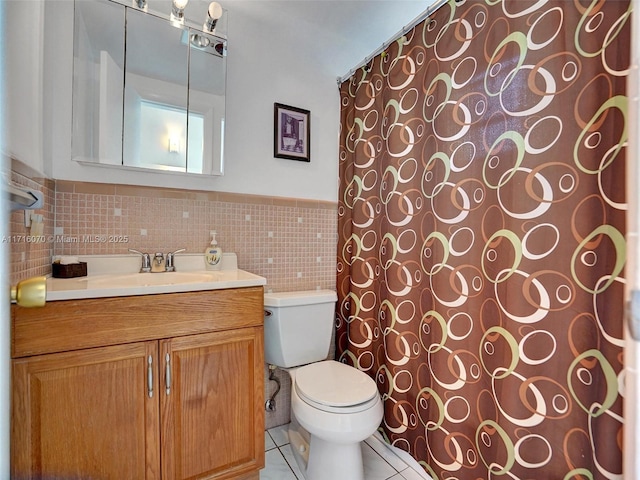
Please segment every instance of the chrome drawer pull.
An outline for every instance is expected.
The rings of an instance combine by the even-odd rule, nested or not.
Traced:
[[[171,371],[170,360],[170,356],[167,352],[166,357],[165,379],[166,389],[166,395],[170,395],[171,383]]]
[[[148,394],[149,398],[153,398],[153,368],[152,361],[153,363],[152,356],[150,355],[148,357],[148,361],[147,378]]]

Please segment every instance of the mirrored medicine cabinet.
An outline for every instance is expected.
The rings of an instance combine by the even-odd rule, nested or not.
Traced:
[[[211,34],[203,30],[202,23],[209,2],[193,0],[189,4],[200,15],[200,25],[187,17],[190,11],[185,10],[185,20],[179,23],[161,10],[164,4],[170,11],[171,0],[149,0],[145,10],[137,9],[134,2],[125,4],[115,0],[74,0],[74,51],[72,113],[72,159],[79,162],[158,171],[208,175],[223,175],[226,69],[226,33],[226,25],[219,23]],[[226,21],[226,11],[221,19]]]

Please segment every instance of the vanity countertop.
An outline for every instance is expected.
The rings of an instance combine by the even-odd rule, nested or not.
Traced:
[[[265,278],[237,268],[237,259],[235,254],[225,252],[221,270],[205,270],[202,255],[176,255],[176,272],[138,273],[140,258],[135,255],[118,255],[86,256],[80,257],[80,261],[87,261],[88,275],[83,277],[69,278],[47,278],[46,292],[46,301],[66,300],[188,292],[259,286],[267,284]]]

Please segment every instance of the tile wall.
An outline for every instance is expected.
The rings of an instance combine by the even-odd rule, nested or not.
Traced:
[[[239,267],[267,278],[267,290],[278,291],[335,288],[335,265],[337,238],[337,204],[328,202],[210,192],[200,192],[144,187],[43,180],[32,179],[14,171],[11,178],[16,182],[45,192],[45,208],[33,213],[42,213],[45,219],[44,242],[28,242],[29,229],[25,227],[23,210],[11,214],[11,239],[15,239],[11,247],[11,279],[13,283],[29,276],[50,273],[51,255],[123,254],[132,248],[148,252],[167,252],[181,248],[190,253],[200,253],[210,244],[210,230],[216,230],[218,243],[223,250],[237,253]]]
[[[9,217],[9,235],[1,240],[4,244],[10,244],[10,253],[9,257],[10,265],[9,271],[10,275],[10,281],[12,285],[23,279],[51,273],[51,260],[54,250],[54,243],[45,241],[52,236],[54,229],[55,207],[55,183],[51,180],[40,178],[28,169],[14,162],[10,175],[13,182],[19,185],[42,192],[44,202],[43,209],[28,211],[32,214],[42,215],[44,220],[44,230],[42,236],[35,237],[31,236],[30,228],[25,227],[25,210],[13,211]]]
[[[147,252],[167,252],[185,247],[188,253],[201,253],[210,244],[210,230],[216,230],[218,243],[224,251],[237,253],[240,268],[267,278],[266,291],[296,291],[312,289],[335,289],[337,234],[337,203],[284,198],[91,183],[43,180],[30,176],[14,165],[11,178],[16,182],[45,192],[45,206],[40,212],[45,220],[44,241],[36,243],[24,241],[31,232],[24,226],[24,211],[13,212],[10,219],[11,236],[17,240],[11,244],[11,284],[23,279],[50,273],[51,255],[125,254],[131,248]],[[282,383],[276,400],[277,410],[266,414],[267,428],[289,423],[290,383],[288,373],[278,370],[276,374]],[[276,387],[275,382],[268,381],[268,372],[265,366],[266,399],[270,397]]]
[[[129,248],[152,253],[157,251],[166,253],[184,247],[188,253],[202,253],[211,241],[210,230],[216,230],[218,243],[222,250],[237,253],[239,267],[267,278],[266,290],[281,291],[326,288],[335,289],[335,271],[337,236],[337,203],[211,192],[197,192],[156,188],[57,181],[55,195],[56,213],[54,234],[55,238],[54,253],[68,255],[109,254],[127,253]]]

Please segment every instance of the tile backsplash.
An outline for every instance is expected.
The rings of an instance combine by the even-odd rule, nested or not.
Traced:
[[[38,214],[43,216],[44,222],[43,236],[33,237],[29,228],[25,227],[25,211],[19,210],[12,212],[9,218],[9,235],[2,242],[9,245],[10,281],[12,285],[23,279],[41,275],[45,275],[51,272],[51,258],[54,252],[54,243],[46,240],[52,238],[54,229],[55,207],[55,185],[53,181],[26,174],[24,170],[19,171],[11,170],[11,180],[16,184],[42,192],[44,204],[42,209],[27,211],[27,214]]]
[[[189,253],[202,253],[211,241],[210,232],[215,229],[219,246],[225,251],[237,253],[239,267],[267,278],[266,290],[278,291],[335,288],[335,271],[337,236],[337,203],[212,192],[199,192],[156,188],[60,181],[46,181],[40,186],[45,188],[45,241],[35,244],[20,242],[12,245],[12,282],[34,275],[49,273],[51,255],[123,254],[131,248],[151,253],[158,251],[164,253],[183,248]],[[17,239],[30,234],[24,225],[24,214],[20,211],[11,215],[11,232]],[[33,181],[14,172],[14,180]]]

